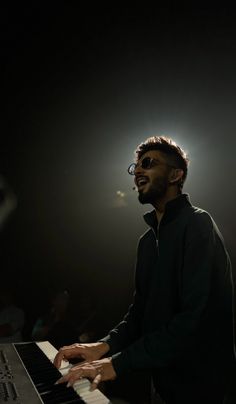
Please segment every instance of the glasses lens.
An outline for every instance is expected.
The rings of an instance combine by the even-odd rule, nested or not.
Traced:
[[[149,157],[147,157],[143,159],[141,163],[141,165],[143,169],[149,169],[151,166],[152,159]]]
[[[137,164],[133,163],[128,167],[128,172],[130,175],[134,175],[135,171],[136,165]]]

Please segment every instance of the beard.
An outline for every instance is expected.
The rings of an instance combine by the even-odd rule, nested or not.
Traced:
[[[141,204],[145,204],[149,203],[153,205],[160,199],[164,197],[167,191],[168,187],[168,181],[167,177],[159,177],[154,180],[146,192],[141,190],[140,189],[138,199]]]

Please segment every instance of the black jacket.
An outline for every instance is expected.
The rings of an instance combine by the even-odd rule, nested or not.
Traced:
[[[128,371],[146,369],[152,370],[154,376],[160,370],[168,373],[170,377],[192,380],[199,376],[199,372],[214,375],[227,370],[233,360],[234,351],[233,340],[233,289],[231,267],[230,261],[221,235],[211,216],[207,212],[192,206],[187,195],[182,194],[167,204],[163,217],[158,228],[155,210],[144,215],[144,219],[151,228],[141,237],[138,247],[136,271],[136,289],[133,302],[122,322],[115,328],[103,340],[109,344],[114,368],[118,375]]]

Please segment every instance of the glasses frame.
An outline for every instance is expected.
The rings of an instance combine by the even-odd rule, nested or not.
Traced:
[[[140,164],[136,163],[131,163],[128,168],[127,170],[130,175],[135,175],[135,171],[137,167],[140,167],[145,170],[151,169],[154,165],[164,165],[177,169],[177,167],[169,164],[165,162],[161,162],[161,161],[147,156],[142,160]],[[147,165],[142,163],[146,161],[150,161],[149,162]],[[155,164],[152,163],[157,163]]]

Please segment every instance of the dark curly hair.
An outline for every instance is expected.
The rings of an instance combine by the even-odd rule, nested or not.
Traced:
[[[183,185],[186,179],[188,171],[188,165],[190,160],[184,150],[179,147],[173,140],[167,137],[163,136],[154,136],[150,137],[140,144],[135,151],[136,157],[137,162],[142,156],[144,154],[148,151],[152,150],[156,150],[160,151],[166,155],[168,163],[174,167],[182,169],[184,173],[181,179],[178,184],[180,191],[182,191]]]

